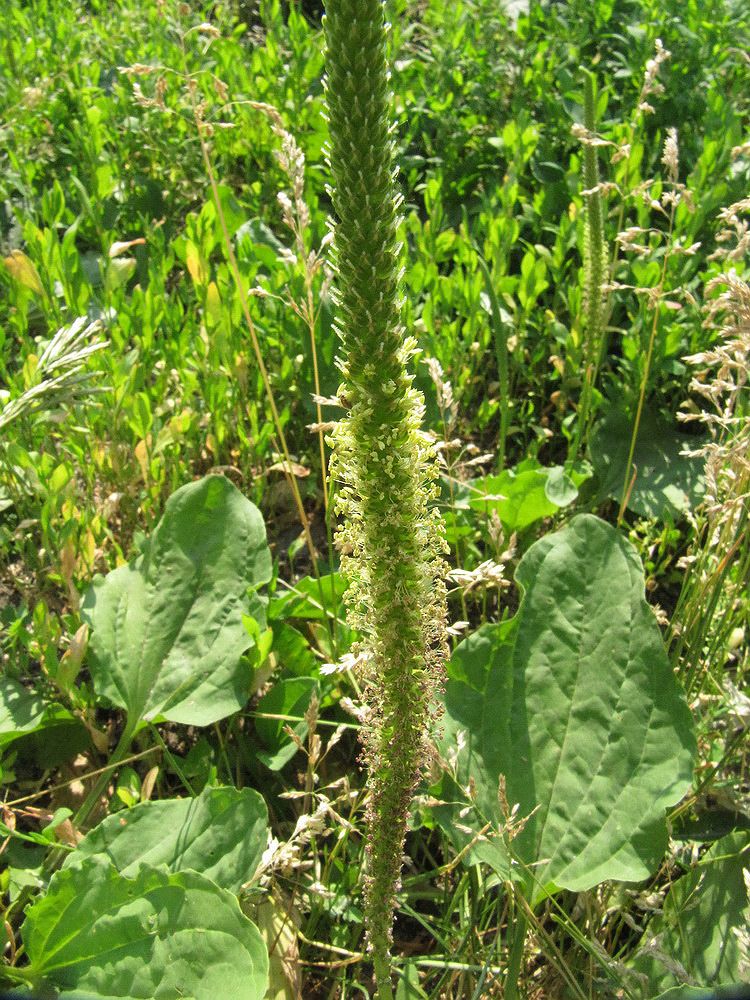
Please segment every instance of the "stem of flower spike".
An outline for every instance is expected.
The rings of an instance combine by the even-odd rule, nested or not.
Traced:
[[[597,375],[603,359],[606,307],[605,283],[607,275],[607,253],[604,239],[603,200],[599,184],[599,172],[596,139],[596,110],[597,94],[595,77],[590,71],[584,71],[584,113],[583,166],[586,208],[584,223],[583,257],[584,269],[583,308],[583,382],[578,414],[576,436],[570,456],[571,465],[578,459],[581,448],[588,440],[591,418],[592,397]]]
[[[343,520],[337,535],[342,555],[342,569],[349,581],[347,596],[350,623],[364,637],[358,651],[366,673],[370,718],[363,728],[369,790],[365,920],[381,1000],[392,997],[389,950],[409,804],[424,761],[435,690],[441,679],[446,650],[444,563],[445,544],[440,516],[435,508],[437,465],[433,447],[420,431],[424,398],[414,390],[407,364],[416,346],[401,324],[400,247],[397,237],[399,198],[395,183],[392,99],[386,55],[386,28],[381,0],[328,0],[324,25],[327,45],[327,92],[333,208],[336,325],[342,348],[339,364],[344,380],[339,394],[349,410],[333,434],[332,474],[339,483],[336,508]]]

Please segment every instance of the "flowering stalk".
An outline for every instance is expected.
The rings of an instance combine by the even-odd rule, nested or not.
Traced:
[[[343,570],[350,582],[347,598],[351,622],[364,637],[357,655],[367,674],[369,716],[363,731],[369,786],[365,920],[381,999],[391,997],[389,951],[409,802],[425,757],[430,711],[445,656],[444,538],[439,514],[435,508],[437,464],[434,450],[420,429],[424,406],[406,366],[417,344],[405,334],[401,321],[399,244],[397,234],[399,199],[395,183],[392,99],[386,57],[386,27],[381,0],[328,0],[325,21],[327,48],[327,102],[330,131],[329,161],[333,180],[335,297],[343,379],[339,395],[348,412],[334,431],[332,469],[340,485],[336,507],[343,519],[338,534]]]
[[[588,436],[592,395],[599,367],[602,359],[606,304],[604,289],[607,269],[607,255],[604,237],[603,204],[598,165],[598,146],[601,142],[596,135],[596,88],[594,74],[586,72],[584,78],[584,123],[580,136],[583,146],[583,159],[586,208],[584,223],[583,252],[584,285],[583,290],[583,355],[584,379],[579,409],[577,434],[572,458],[577,458],[581,444]]]

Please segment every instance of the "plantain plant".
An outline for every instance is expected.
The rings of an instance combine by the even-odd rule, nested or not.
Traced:
[[[439,515],[435,507],[437,467],[434,452],[420,430],[424,404],[407,366],[416,346],[402,325],[400,248],[397,235],[399,203],[394,164],[394,119],[386,51],[387,27],[381,0],[328,0],[324,24],[327,46],[327,103],[330,131],[329,163],[333,180],[335,297],[343,382],[338,394],[348,411],[333,434],[333,472],[339,484],[337,510],[343,520],[338,533],[343,569],[350,582],[347,598],[352,622],[364,637],[357,654],[368,679],[369,722],[364,728],[364,758],[369,770],[369,797],[365,919],[380,998],[392,997],[389,954],[409,801],[425,757],[430,709],[446,653],[445,592],[442,581],[444,541]]]

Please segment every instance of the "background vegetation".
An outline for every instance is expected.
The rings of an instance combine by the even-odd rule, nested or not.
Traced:
[[[33,935],[18,936],[23,908],[50,876],[50,849],[64,850],[104,816],[225,786],[262,793],[275,842],[244,901],[271,950],[272,997],[367,996],[372,976],[363,948],[359,878],[364,792],[357,747],[361,690],[346,654],[355,636],[344,620],[332,531],[325,423],[337,417],[339,380],[325,256],[328,212],[320,5],[295,3],[6,0],[0,64],[0,430],[0,612],[3,698],[0,713],[7,969],[34,962]],[[696,726],[694,786],[669,812],[670,843],[653,878],[562,892],[526,913],[497,868],[478,863],[435,803],[451,795],[431,774],[413,811],[394,947],[402,997],[512,996],[504,970],[516,967],[522,990],[535,997],[649,996],[688,984],[738,981],[748,975],[742,859],[750,828],[747,743],[748,546],[741,465],[717,491],[704,469],[705,425],[675,420],[707,405],[693,383],[695,354],[715,397],[736,377],[732,433],[746,433],[746,327],[737,334],[740,363],[714,373],[708,353],[722,342],[709,284],[729,266],[715,251],[728,246],[740,278],[748,263],[742,212],[721,218],[721,209],[747,198],[750,179],[750,16],[741,0],[617,0],[536,2],[512,21],[497,0],[389,0],[401,183],[407,327],[419,342],[416,385],[426,394],[426,426],[442,444],[442,501],[453,571],[450,602],[456,642],[485,624],[508,621],[520,604],[512,570],[537,540],[579,512],[597,512],[633,544]],[[222,473],[261,509],[273,560],[235,569],[242,586],[270,585],[268,606],[251,608],[236,706],[207,723],[118,696],[99,681],[89,645],[92,581],[145,553],[171,493],[208,473]],[[606,255],[603,343],[588,342],[583,269],[588,189],[583,160],[592,147],[597,153]],[[594,126],[584,120],[586,71],[595,75]],[[680,951],[684,919],[706,954]],[[678,160],[664,153],[669,128],[677,130]],[[243,878],[224,875],[220,891],[239,891]]]

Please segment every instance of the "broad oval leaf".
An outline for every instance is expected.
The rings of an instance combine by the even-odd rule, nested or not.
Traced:
[[[433,790],[440,804],[432,804],[432,812],[458,851],[465,851],[467,862],[486,862],[504,879],[510,878],[510,859],[504,840],[497,835],[499,775],[508,769],[509,719],[513,677],[511,663],[514,639],[514,621],[498,624],[486,624],[457,646],[448,666],[449,679],[444,692],[445,716],[441,722],[443,751],[456,769],[453,775],[446,774]],[[474,796],[472,806],[468,807],[464,790],[472,782]],[[480,833],[489,823],[490,829]]]
[[[750,836],[744,832],[730,834],[715,842],[696,867],[674,883],[665,900],[662,913],[650,923],[648,939],[633,962],[634,970],[647,978],[642,993],[644,1000],[660,995],[678,1000],[705,995],[705,988],[738,985],[743,982],[742,960],[744,951],[734,930],[747,928],[750,923],[750,900],[748,893],[750,874]]]
[[[457,780],[463,787],[473,778],[480,814],[470,820],[475,828],[486,815],[498,829],[506,823],[496,795],[501,774],[505,776],[507,801],[527,823],[512,842],[512,853],[523,865],[535,899],[557,887],[581,891],[607,879],[639,881],[655,869],[667,845],[665,811],[690,788],[695,747],[690,713],[671,670],[655,618],[645,600],[643,571],[635,549],[608,524],[591,515],[582,515],[529,548],[515,575],[525,592],[515,621],[515,640],[511,645],[485,630],[481,644],[472,636],[455,652],[445,696],[448,733],[462,730],[465,746],[456,754]],[[473,665],[465,663],[467,655],[478,657]]]
[[[49,704],[36,692],[30,691],[12,678],[0,676],[0,748],[27,734],[56,724],[61,720],[73,720],[73,716],[61,706],[56,704]]]
[[[628,508],[641,516],[673,519],[696,507],[701,502],[704,491],[703,475],[704,461],[698,457],[688,457],[682,452],[699,447],[701,440],[683,433],[657,414],[646,409],[643,414],[636,443],[630,475],[635,477],[627,501]],[[633,420],[621,411],[613,408],[606,415],[593,434],[591,444],[592,462],[599,481],[600,494],[621,501],[632,436]]]
[[[590,476],[590,469],[583,466],[575,468],[569,473],[559,466],[545,468],[534,460],[528,458],[514,469],[507,469],[498,475],[492,475],[473,480],[470,484],[469,506],[475,510],[486,514],[496,512],[507,532],[521,531],[544,518],[553,516],[562,508],[574,502],[578,495],[578,489]]]
[[[130,725],[161,717],[184,724],[207,725],[238,710],[245,703],[250,683],[250,667],[240,657],[254,643],[241,618],[248,610],[248,590],[254,590],[271,579],[271,560],[261,513],[223,476],[208,476],[173,493],[142,557],[132,564],[115,570],[88,591],[82,614],[92,627],[91,670],[97,692],[127,711]],[[251,608],[256,618],[263,618],[262,604],[256,597]]]
[[[24,971],[32,983],[49,982],[66,995],[133,1000],[170,1000],[182,996],[203,1000],[231,997],[235,1000],[263,1000],[268,984],[268,954],[257,928],[241,911],[234,896],[193,871],[173,873],[143,865],[132,879],[122,876],[104,857],[87,858],[81,866],[63,869],[52,877],[47,894],[29,909],[21,931],[31,966]]]
[[[87,857],[105,855],[122,875],[133,876],[140,864],[166,865],[169,871],[195,870],[223,888],[238,894],[257,869],[267,844],[268,816],[265,802],[259,793],[251,789],[237,789],[228,786],[206,789],[194,799],[190,798],[141,803],[108,817],[87,835],[72,854],[66,858],[65,867],[80,865]]]

